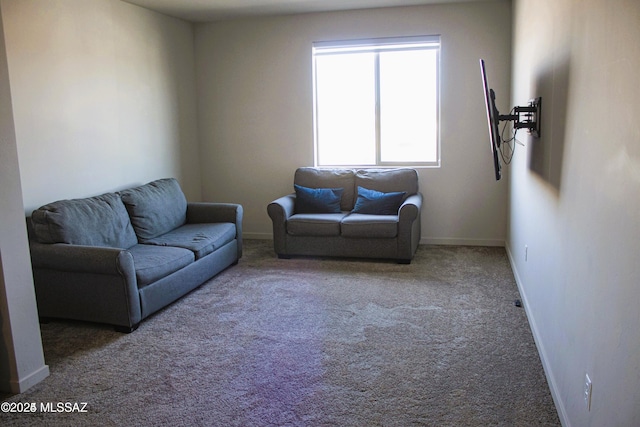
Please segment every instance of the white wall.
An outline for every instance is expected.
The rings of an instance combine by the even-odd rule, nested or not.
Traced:
[[[190,200],[199,200],[201,196],[198,163],[193,32],[192,24],[116,0],[1,0],[5,29],[8,60],[25,209],[27,213],[43,204],[60,199],[90,196],[169,176],[177,177]]]
[[[522,104],[534,96],[543,96],[542,137],[538,140],[521,137],[528,147],[519,147],[512,165],[508,249],[561,418],[566,426],[636,426],[640,421],[640,267],[640,108],[640,4],[635,0],[516,0],[514,4],[513,105]],[[583,399],[583,385],[586,372],[593,381],[592,408],[588,411]],[[525,244],[529,249],[525,262]]]
[[[2,333],[0,341],[0,391],[17,393],[21,392],[48,376],[49,371],[44,359],[37,313],[32,275],[22,204],[20,177],[17,156],[15,132],[11,107],[11,98],[2,19],[2,11],[0,8],[0,158],[2,162],[0,167],[0,329]]]
[[[507,107],[509,96],[511,33],[511,2],[498,1],[313,14],[250,19],[196,25],[196,47],[199,131],[202,152],[201,161],[204,200],[243,203],[245,213],[244,228],[247,237],[271,238],[271,222],[266,213],[268,202],[292,191],[293,172],[297,167],[313,165],[311,45],[313,41],[410,35],[437,34],[442,35],[441,123],[442,167],[438,169],[419,169],[420,187],[425,197],[422,230],[422,241],[436,243],[504,244],[506,229],[507,183],[496,183],[493,176],[478,59],[484,57],[490,65],[493,85]]]

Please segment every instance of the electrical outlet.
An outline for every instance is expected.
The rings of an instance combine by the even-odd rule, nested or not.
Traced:
[[[584,393],[583,391],[585,404],[586,406],[588,411],[590,411],[591,404],[592,388],[592,382],[588,374],[585,374]]]
[[[525,263],[528,259],[528,247],[529,246],[525,245],[524,255],[525,261]]]

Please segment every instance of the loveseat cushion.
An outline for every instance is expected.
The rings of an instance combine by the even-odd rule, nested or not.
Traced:
[[[355,188],[361,187],[386,193],[393,192],[407,192],[405,197],[417,193],[419,187],[417,170],[408,168],[400,168],[396,169],[365,169],[357,170],[355,174]]]
[[[178,228],[160,236],[148,240],[144,243],[151,245],[179,247],[190,250],[194,253],[196,259],[199,259],[209,254],[233,240],[236,236],[236,228],[234,224],[230,223],[200,223],[196,224],[186,224]]]
[[[195,260],[195,256],[193,252],[187,249],[169,246],[161,246],[141,244],[137,244],[127,250],[133,255],[138,288],[141,288],[183,268],[191,263]]]
[[[340,223],[349,213],[336,213],[334,214],[294,214],[286,221],[287,233],[291,235],[310,236],[336,236],[340,235]]]
[[[376,215],[352,213],[343,219],[341,223],[341,234],[343,237],[376,238],[396,238],[398,231],[398,215]]]
[[[294,176],[294,184],[310,188],[342,188],[343,190],[339,208],[343,211],[349,211],[353,208],[355,197],[354,174],[354,170],[348,169],[324,169],[308,167],[301,167],[296,170]]]
[[[295,209],[295,213],[341,213],[341,200],[344,188],[309,188],[294,184],[296,194]]]
[[[352,213],[386,215],[398,215],[398,210],[407,192],[392,192],[386,193],[368,189],[362,187],[358,187],[358,196]]]
[[[173,230],[186,222],[187,201],[176,179],[172,178],[165,178],[137,187],[121,191],[120,194],[128,212],[134,229],[139,241],[142,243]]]
[[[108,193],[102,195],[83,199],[63,200],[44,205],[33,212],[31,217],[32,229],[36,239],[41,243],[57,243],[120,248],[125,249],[137,244],[137,239],[126,209],[119,196],[113,193]]]

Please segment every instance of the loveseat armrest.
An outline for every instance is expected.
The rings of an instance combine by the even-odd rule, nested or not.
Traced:
[[[187,203],[186,223],[233,223],[236,228],[236,236],[238,251],[238,258],[242,257],[242,231],[243,209],[242,205],[231,203],[195,202]]]
[[[284,223],[290,217],[294,214],[295,210],[295,204],[296,198],[294,194],[288,194],[277,199],[271,202],[268,206],[267,210],[270,217],[274,222]]]
[[[409,263],[413,256],[418,246],[421,235],[421,216],[422,202],[423,198],[421,193],[415,193],[408,197],[399,208],[398,245],[398,259],[405,263]]]
[[[404,222],[409,224],[417,218],[419,218],[422,206],[422,197],[421,193],[416,193],[409,196],[401,205],[399,209],[399,220],[402,224]]]
[[[273,227],[274,250],[279,255],[287,255],[286,242],[286,223],[289,217],[293,215],[295,211],[295,204],[296,198],[294,194],[288,194],[273,201],[268,205],[267,210],[268,214],[272,221]]]

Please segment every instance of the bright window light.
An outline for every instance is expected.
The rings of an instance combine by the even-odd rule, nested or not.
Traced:
[[[315,43],[313,48],[314,70],[314,104],[315,160],[316,166],[391,166],[402,165],[425,166],[439,166],[438,98],[439,36],[399,38]]]

